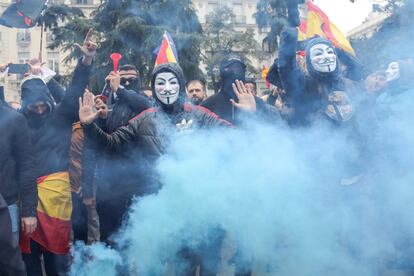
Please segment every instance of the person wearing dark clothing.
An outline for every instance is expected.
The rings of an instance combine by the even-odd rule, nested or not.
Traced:
[[[196,129],[219,127],[231,127],[231,124],[205,108],[186,103],[185,79],[181,68],[176,63],[167,63],[160,65],[154,69],[152,80],[152,90],[156,103],[156,107],[148,109],[129,121],[128,125],[119,128],[111,133],[104,132],[96,123],[92,123],[99,115],[93,111],[93,96],[85,93],[82,107],[80,111],[80,119],[84,125],[85,133],[100,145],[110,152],[123,151],[128,148],[131,156],[135,156],[137,161],[128,165],[144,173],[146,178],[140,177],[136,185],[141,195],[157,192],[160,187],[159,181],[154,172],[154,163],[165,151],[173,132],[189,133]],[[219,253],[214,249],[216,257],[219,258]],[[113,201],[118,200],[114,196]],[[120,185],[124,182],[123,177]],[[216,258],[213,263],[217,264]]]
[[[15,236],[16,242],[19,240],[20,216],[22,221],[23,230],[26,234],[30,234],[35,230],[37,222],[37,206],[38,200],[37,195],[36,174],[31,143],[29,133],[29,129],[24,116],[10,107],[4,102],[0,100],[0,130],[2,134],[0,138],[0,192],[3,196],[11,211],[13,226],[13,231]],[[19,197],[21,200],[21,211],[19,215]]]
[[[339,69],[339,61],[334,47],[330,41],[317,37],[308,41],[306,47],[306,73],[298,65],[296,59],[296,49],[298,32],[296,28],[285,26],[281,36],[281,45],[279,51],[279,55],[278,68],[283,86],[295,110],[292,123],[296,125],[310,125],[321,117],[335,124],[344,125],[352,119],[354,114],[354,109],[344,79],[341,75]]]
[[[234,125],[237,125],[241,123],[241,115],[246,113],[239,110],[231,101],[239,102],[233,89],[233,85],[238,80],[245,83],[246,66],[243,59],[243,58],[235,54],[230,54],[222,61],[220,65],[221,87],[219,93],[216,94],[209,97],[201,103],[201,105]],[[278,112],[272,107],[267,105],[259,98],[255,96],[256,106],[256,112],[260,117],[268,119],[271,121],[279,119]]]
[[[84,204],[87,205],[91,202],[97,202],[97,210],[100,217],[100,232],[101,240],[106,241],[119,227],[122,221],[122,218],[131,198],[129,189],[133,189],[136,177],[140,177],[135,170],[126,165],[136,160],[136,157],[131,154],[128,150],[108,153],[101,151],[86,135],[84,143],[84,151],[82,163],[82,195]],[[128,89],[139,89],[138,85],[139,81],[133,80],[139,76],[131,77],[135,71],[125,65],[120,68],[123,71],[117,72],[111,72],[106,79],[109,83],[110,92],[108,96],[105,116],[101,116],[98,122],[99,126],[109,133],[122,126],[127,125],[129,120],[150,107],[147,98],[138,93],[134,90],[129,90],[121,84],[128,85]],[[126,190],[118,189],[120,179],[124,179],[125,185],[121,186]],[[117,191],[118,198],[117,202],[112,200],[114,191]],[[102,100],[98,98],[94,102],[103,104]],[[95,201],[95,194],[99,195]],[[98,191],[93,191],[95,186]],[[121,72],[124,74],[122,78]]]
[[[12,231],[12,227],[8,207],[8,205],[0,192],[0,275],[7,276],[26,276],[26,271],[25,266],[23,261],[21,255],[17,240],[14,239]]]
[[[23,236],[21,240],[21,248],[24,255],[24,260],[28,269],[28,275],[42,275],[41,262],[41,255],[44,256],[44,265],[47,275],[66,275],[69,264],[69,240],[71,225],[70,219],[72,210],[71,191],[68,172],[69,164],[69,149],[73,123],[78,120],[78,99],[84,91],[89,80],[92,61],[96,51],[96,44],[90,41],[91,31],[89,31],[82,47],[77,44],[84,56],[75,69],[72,80],[60,104],[56,105],[47,86],[40,77],[31,76],[22,81],[22,107],[21,111],[28,122],[35,160],[39,203],[38,208],[38,217],[39,225],[31,236]]]
[[[106,130],[95,123],[88,125],[85,129],[86,136],[97,143],[101,147],[105,148],[111,156],[107,161],[107,170],[103,171],[105,177],[99,180],[98,189],[106,191],[99,193],[101,200],[106,203],[107,209],[111,212],[110,217],[101,218],[101,226],[105,219],[112,223],[112,231],[116,230],[120,224],[133,196],[139,196],[156,192],[159,188],[158,181],[153,179],[153,162],[163,153],[164,135],[165,129],[169,126],[183,130],[196,125],[204,126],[215,124],[229,124],[223,120],[219,120],[218,116],[208,111],[204,108],[192,106],[184,103],[186,97],[184,76],[180,67],[174,63],[167,65],[161,65],[154,70],[153,91],[157,104],[156,108],[147,109],[133,118],[129,118],[129,122],[123,127],[120,123],[117,129],[110,128]],[[156,75],[168,74],[158,81],[163,88],[163,92],[156,94],[155,85]],[[110,179],[115,188],[104,187],[102,183]],[[92,121],[83,123],[91,123],[98,115],[98,111],[91,115]],[[101,232],[102,238],[106,234]],[[101,227],[102,230],[108,230]]]

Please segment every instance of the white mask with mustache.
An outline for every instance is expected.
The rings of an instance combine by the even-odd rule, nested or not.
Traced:
[[[310,48],[310,58],[311,64],[314,70],[315,70],[322,73],[327,73],[332,72],[336,70],[337,62],[337,57],[333,48],[326,44],[320,43],[315,45]]]
[[[180,86],[178,79],[175,74],[174,74],[170,72],[161,72],[163,73],[158,73],[155,79],[154,84],[155,92],[156,96],[163,104],[170,105],[176,102],[179,96]]]

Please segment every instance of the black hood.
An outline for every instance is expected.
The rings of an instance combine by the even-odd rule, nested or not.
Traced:
[[[311,77],[317,80],[323,80],[338,79],[340,74],[339,73],[340,62],[339,59],[338,54],[334,45],[329,41],[323,38],[318,37],[314,37],[316,38],[311,39],[307,42],[306,49],[306,67],[308,72]],[[335,52],[335,54],[337,58],[337,65],[334,71],[328,73],[324,73],[316,71],[313,67],[311,63],[310,56],[310,49],[317,44],[324,44],[329,46],[333,48]]]
[[[233,53],[228,55],[224,58],[220,64],[221,89],[221,92],[224,93],[232,99],[236,99],[236,96],[233,91],[232,84],[235,83],[235,80],[239,80],[245,82],[246,65],[243,57],[239,55]],[[232,66],[235,69],[231,69]],[[240,66],[233,66],[238,65]]]
[[[47,86],[41,78],[37,77],[30,77],[23,80],[21,86],[21,95],[22,107],[21,112],[26,115],[29,125],[33,127],[39,127],[44,124],[45,120],[48,116],[54,109],[55,103],[51,95]],[[35,103],[40,101],[45,102],[47,106],[47,110],[45,114],[38,114],[33,112],[29,112],[27,108],[29,104]]]
[[[164,112],[171,114],[176,114],[183,111],[184,107],[184,104],[186,100],[186,95],[185,86],[186,82],[182,68],[176,63],[166,63],[158,66],[153,70],[151,83],[151,87],[155,101],[156,101],[157,105],[161,107]],[[176,102],[170,105],[166,105],[159,100],[155,92],[155,79],[158,74],[165,72],[169,72],[175,74],[178,79],[180,87],[179,96]]]

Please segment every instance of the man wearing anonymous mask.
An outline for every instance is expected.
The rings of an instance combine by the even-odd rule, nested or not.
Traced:
[[[313,123],[320,115],[324,118],[336,124],[342,124],[353,118],[354,109],[347,91],[345,82],[340,73],[340,66],[336,50],[331,42],[325,39],[318,37],[310,39],[307,43],[305,51],[306,56],[305,67],[305,72],[299,67],[296,61],[297,43],[298,30],[294,27],[286,26],[283,31],[281,37],[281,45],[279,51],[278,67],[282,83],[284,88],[291,99],[295,109],[295,114],[290,123],[300,125],[307,125]]]
[[[175,63],[166,63],[158,66],[154,69],[151,83],[151,87],[155,102],[155,107],[146,109],[133,118],[124,126],[119,126],[111,132],[105,132],[95,121],[105,109],[96,108],[93,94],[86,90],[83,98],[80,102],[79,116],[87,138],[91,141],[102,151],[109,156],[124,151],[130,159],[120,167],[119,172],[110,169],[110,174],[116,174],[118,179],[116,189],[112,189],[110,193],[106,192],[107,202],[119,202],[119,198],[124,199],[122,206],[116,206],[118,216],[102,218],[101,222],[113,225],[111,232],[115,232],[122,222],[123,215],[127,210],[133,197],[155,193],[160,189],[160,184],[153,171],[154,167],[153,162],[164,153],[167,142],[173,133],[189,133],[198,127],[203,128],[218,126],[228,127],[232,125],[205,108],[185,103],[186,96],[184,75],[179,65]],[[123,179],[121,186],[119,179]],[[112,207],[112,212],[116,209]]]

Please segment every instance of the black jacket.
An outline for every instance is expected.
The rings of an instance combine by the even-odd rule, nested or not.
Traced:
[[[234,125],[239,125],[242,121],[242,115],[249,115],[239,111],[230,101],[230,96],[222,91],[220,92],[209,97],[201,103],[201,105],[219,116]],[[257,109],[255,116],[257,118],[263,119],[272,122],[278,121],[280,118],[278,111],[272,106],[266,105],[259,97],[255,97]]]
[[[94,182],[99,183],[99,188],[104,194],[106,190],[112,190],[112,187],[117,185],[120,177],[124,177],[131,178],[135,176],[135,170],[130,171],[124,166],[132,161],[135,158],[129,150],[123,151],[106,153],[94,144],[88,136],[85,136],[84,151],[82,162],[82,180],[83,196],[89,198],[93,196],[93,192]],[[98,126],[110,134],[116,129],[122,126],[127,125],[129,120],[150,107],[148,100],[143,96],[131,90],[119,89],[113,103],[110,107],[111,111],[106,120],[99,120]],[[115,171],[114,168],[120,168]]]
[[[26,271],[25,266],[22,259],[19,246],[12,233],[12,229],[8,207],[0,192],[0,275],[7,276],[22,276],[26,275]]]
[[[36,210],[38,201],[37,198],[37,187],[34,162],[28,127],[25,118],[21,114],[14,110],[5,103],[0,100],[0,131],[2,134],[0,138],[0,191],[8,205],[18,202],[19,194],[22,201],[22,217],[36,217],[37,212]]]
[[[29,123],[32,141],[34,149],[34,154],[37,167],[36,177],[43,176],[62,171],[67,171],[69,166],[69,151],[72,128],[72,124],[76,121],[78,121],[79,99],[83,94],[90,77],[91,66],[86,66],[79,62],[76,68],[71,82],[63,98],[61,103],[55,106],[49,102],[51,106],[49,114],[40,125],[37,120],[27,109],[27,105],[32,101],[37,101],[33,95],[37,96],[43,100],[47,98],[38,91],[35,90],[27,92],[28,96],[25,98],[22,90],[22,100],[23,102],[22,111]],[[54,99],[49,95],[52,101]]]
[[[289,100],[292,104],[295,110],[290,122],[292,125],[309,125],[320,119],[324,119],[339,125],[343,125],[348,124],[348,118],[353,116],[353,111],[346,114],[341,111],[341,106],[334,101],[331,96],[336,91],[342,91],[343,101],[348,103],[349,94],[345,79],[341,76],[340,69],[339,59],[337,59],[337,65],[334,71],[327,73],[322,73],[317,71],[312,67],[310,59],[310,50],[313,45],[323,43],[335,48],[329,41],[318,37],[310,39],[306,44],[306,68],[303,69],[298,66],[296,59],[298,29],[291,27],[284,27],[281,37],[279,52],[278,66],[281,81]],[[331,112],[331,107],[335,107],[335,111]]]
[[[113,166],[106,177],[116,176],[116,185],[108,195],[104,194],[99,194],[99,196],[107,196],[112,199],[121,193],[128,193],[132,196],[137,194],[141,195],[156,192],[160,187],[159,181],[154,173],[154,162],[165,152],[165,148],[172,130],[179,128],[171,122],[171,118],[165,113],[158,108],[150,108],[131,119],[128,125],[119,128],[109,134],[104,131],[95,123],[84,127],[87,137],[96,142],[108,152],[115,156],[120,152],[127,152],[130,157],[129,162],[123,162]],[[192,128],[210,128],[216,126],[220,126],[231,127],[230,123],[220,118],[216,115],[203,107],[184,104],[184,109],[181,117],[188,122],[193,120]]]

